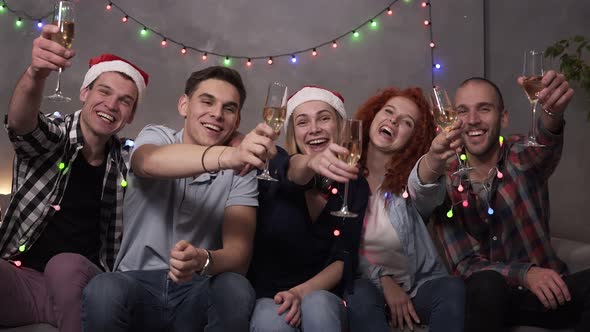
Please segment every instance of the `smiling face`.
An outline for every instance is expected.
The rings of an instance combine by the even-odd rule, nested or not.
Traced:
[[[374,148],[387,153],[397,152],[405,148],[412,136],[417,122],[420,118],[420,112],[417,105],[409,99],[401,96],[397,96],[389,99],[377,113],[371,123],[369,134],[370,143]]]
[[[231,84],[225,81],[216,79],[208,79],[199,83],[198,87],[190,96],[184,95],[180,97],[178,105],[178,111],[185,118],[185,122],[183,138],[184,143],[203,145],[220,145],[225,143],[237,128],[239,120],[239,105],[240,97],[236,88]]]
[[[294,128],[294,138],[299,151],[305,154],[314,154],[319,153],[326,149],[330,143],[337,142],[338,132],[338,124],[340,118],[335,109],[325,102],[321,101],[308,101],[297,106],[293,112],[292,119],[288,122],[293,124]]]
[[[456,93],[455,98],[455,104],[458,114],[458,118],[463,121],[463,137],[466,149],[473,157],[484,159],[489,157],[499,149],[498,141],[501,128],[507,127],[508,121],[507,112],[501,108],[498,96],[493,87],[485,82],[477,81],[472,81],[459,88]]]
[[[104,72],[96,78],[96,80],[90,86],[83,89],[80,94],[80,99],[83,103],[80,119],[82,130],[87,140],[90,135],[103,139],[106,139],[120,131],[126,124],[131,123],[134,116],[134,108],[138,95],[137,87],[133,80],[117,72]]]

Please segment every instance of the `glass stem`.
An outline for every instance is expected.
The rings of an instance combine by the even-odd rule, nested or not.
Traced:
[[[58,70],[57,83],[55,91],[56,94],[61,94],[61,78],[62,70],[61,66]]]
[[[264,174],[269,174],[269,158],[267,158],[265,164]]]
[[[345,184],[345,188],[343,202],[342,210],[344,211],[348,211],[347,204],[348,198],[347,200],[349,188],[349,182],[346,182]]]
[[[536,122],[536,112],[537,100],[534,101],[530,103],[532,108],[531,111],[531,126],[529,134],[529,140],[535,142],[536,142],[537,133]]]
[[[463,161],[460,157],[459,153],[456,150],[455,153],[459,163],[459,168],[461,169],[465,167],[463,166],[465,166]]]

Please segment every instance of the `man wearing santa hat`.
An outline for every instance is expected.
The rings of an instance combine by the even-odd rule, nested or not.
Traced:
[[[112,270],[121,239],[123,195],[125,190],[127,171],[121,152],[121,145],[115,134],[132,121],[138,104],[143,97],[149,76],[136,66],[117,56],[107,54],[90,59],[90,66],[80,90],[81,110],[63,117],[57,113],[50,117],[39,113],[45,81],[52,71],[69,67],[75,52],[51,40],[51,36],[59,31],[55,25],[45,25],[41,34],[33,43],[32,62],[15,86],[5,124],[16,154],[12,182],[12,198],[0,231],[0,326],[10,327],[38,323],[47,323],[57,327],[62,331],[81,331],[81,292],[90,279],[100,272]]]

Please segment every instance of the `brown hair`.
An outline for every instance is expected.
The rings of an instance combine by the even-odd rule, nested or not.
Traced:
[[[420,113],[420,117],[415,125],[413,134],[405,147],[392,155],[390,159],[385,166],[386,170],[385,178],[381,187],[382,191],[398,194],[402,193],[407,183],[407,180],[412,169],[419,158],[429,150],[430,145],[436,134],[434,120],[430,106],[423,93],[422,89],[415,87],[410,87],[404,90],[399,89],[394,87],[390,87],[380,91],[375,95],[371,97],[359,108],[355,114],[355,118],[363,121],[363,145],[360,163],[364,176],[368,175],[369,171],[366,167],[367,151],[369,140],[369,130],[372,122],[375,116],[382,108],[388,100],[394,97],[404,97],[416,104]]]

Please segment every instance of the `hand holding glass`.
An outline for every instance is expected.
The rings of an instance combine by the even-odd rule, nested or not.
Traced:
[[[51,24],[58,26],[59,32],[52,35],[52,40],[58,43],[67,49],[71,48],[74,37],[74,23],[75,19],[74,4],[69,1],[60,1],[54,5],[53,23]],[[60,81],[63,68],[59,68],[58,73],[57,85],[54,94],[47,96],[48,99],[53,101],[68,102],[72,99],[63,95],[61,89],[61,83]]]
[[[287,86],[282,83],[274,82],[269,85],[266,102],[263,111],[263,120],[278,134],[282,128],[286,117],[286,107],[288,91]],[[258,179],[270,181],[278,181],[270,175],[269,168],[269,160],[267,159],[263,172],[257,176]]]
[[[360,159],[362,152],[362,120],[346,119],[343,126],[341,136],[341,140],[340,144],[350,152],[345,155],[340,155],[339,158],[351,166],[356,165]],[[349,218],[353,218],[358,216],[358,214],[349,211],[347,206],[348,198],[349,182],[346,182],[342,208],[337,211],[332,211],[331,214],[338,217]]]
[[[433,88],[431,96],[431,102],[433,110],[433,114],[435,121],[440,128],[445,131],[448,132],[456,120],[457,118],[457,113],[451,102],[445,89],[437,86]],[[452,175],[456,175],[461,176],[472,170],[472,168],[465,165],[456,151],[454,151],[459,162],[458,168]]]

